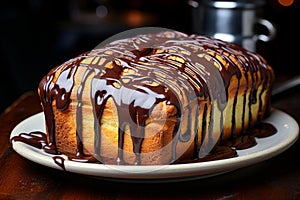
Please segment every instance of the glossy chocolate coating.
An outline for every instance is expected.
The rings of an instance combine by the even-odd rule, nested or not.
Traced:
[[[229,83],[232,77],[236,76],[238,80],[237,88],[239,86],[239,82],[242,77],[251,84],[250,100],[248,106],[244,102],[243,111],[249,106],[250,128],[254,125],[251,121],[251,105],[258,102],[261,113],[262,101],[261,96],[270,81],[273,77],[264,59],[257,54],[243,49],[236,45],[227,43],[207,37],[196,35],[188,35],[178,32],[165,31],[161,33],[140,35],[136,37],[116,41],[78,56],[51,70],[41,81],[39,87],[39,92],[45,115],[47,131],[49,135],[49,140],[47,144],[48,152],[56,153],[55,124],[53,109],[53,104],[55,100],[57,110],[64,110],[68,109],[71,94],[74,84],[74,76],[79,68],[84,67],[86,70],[77,92],[76,128],[77,148],[76,158],[72,160],[94,160],[86,159],[83,151],[82,132],[82,94],[88,77],[93,75],[90,95],[93,107],[95,142],[94,147],[95,153],[94,157],[100,157],[100,139],[101,131],[100,122],[107,99],[112,98],[117,107],[117,113],[119,121],[118,144],[119,150],[117,164],[123,163],[123,156],[122,151],[125,126],[129,126],[134,152],[136,156],[136,164],[140,164],[141,148],[144,136],[145,123],[155,105],[161,102],[175,106],[177,111],[176,115],[177,121],[173,135],[172,152],[172,162],[176,161],[176,145],[178,141],[185,142],[189,140],[194,136],[195,144],[195,157],[197,161],[201,142],[197,141],[197,134],[212,135],[212,125],[214,120],[212,116],[213,109],[218,109],[222,115],[227,103]],[[217,102],[217,107],[209,110],[204,106],[202,126],[200,132],[198,128],[198,120],[194,120],[199,114],[200,100],[207,102]],[[238,92],[236,92],[232,112],[232,138],[236,138],[235,127],[235,108],[237,101]],[[259,83],[263,84],[262,92],[257,100],[257,92]],[[182,130],[182,120],[187,120],[187,130]],[[219,130],[222,139],[223,122],[221,120]],[[250,76],[241,76],[250,71]],[[226,65],[222,64],[222,59],[226,61]],[[123,73],[127,70],[135,73]],[[101,63],[99,58],[105,58]],[[59,76],[54,81],[57,72]],[[244,101],[247,97],[245,90]],[[89,59],[89,63],[82,62]],[[259,71],[260,77],[255,72]]]

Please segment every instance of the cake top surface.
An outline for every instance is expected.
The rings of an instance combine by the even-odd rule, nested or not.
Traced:
[[[254,52],[250,52],[237,45],[208,37],[199,35],[189,35],[176,31],[165,31],[153,34],[144,34],[129,38],[113,41],[103,46],[99,45],[94,49],[68,61],[54,69],[47,75],[48,79],[58,71],[69,76],[60,76],[55,84],[57,88],[63,88],[66,94],[70,92],[72,85],[71,72],[73,76],[78,67],[87,67],[91,73],[95,73],[95,81],[101,82],[104,78],[110,81],[105,82],[112,86],[111,93],[114,93],[113,88],[127,92],[139,93],[139,99],[143,102],[145,107],[149,107],[152,101],[157,103],[158,99],[165,100],[168,95],[168,101],[179,106],[177,100],[183,87],[188,94],[189,100],[182,107],[201,96],[208,98],[218,98],[220,107],[223,107],[226,102],[226,89],[232,76],[234,75],[240,78],[248,71],[252,72],[256,70],[269,72],[270,68],[262,57]],[[68,105],[68,97],[63,100],[58,98],[57,103],[58,108],[62,109]],[[126,102],[130,99],[115,99],[116,102]],[[174,91],[165,93],[165,88],[172,88]],[[44,79],[41,84],[40,90],[43,90]],[[143,95],[145,100],[141,100]],[[119,98],[125,98],[124,95]],[[138,104],[138,100],[134,102]]]

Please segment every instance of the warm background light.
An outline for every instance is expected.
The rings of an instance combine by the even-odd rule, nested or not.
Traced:
[[[291,6],[294,2],[294,0],[278,0],[279,3],[283,6]]]

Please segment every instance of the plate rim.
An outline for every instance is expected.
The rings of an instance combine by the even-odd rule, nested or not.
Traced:
[[[192,177],[196,176],[201,177],[208,177],[224,173],[261,162],[271,158],[283,152],[293,145],[297,140],[299,136],[299,126],[295,119],[285,112],[278,109],[272,109],[270,116],[264,120],[271,123],[273,122],[273,118],[279,116],[284,117],[286,125],[291,127],[288,138],[287,136],[284,141],[282,141],[278,144],[264,150],[236,157],[225,159],[194,163],[188,163],[168,165],[150,165],[134,166],[110,165],[91,163],[82,163],[65,159],[64,163],[65,171],[80,174],[111,179],[136,180],[155,180],[159,179],[163,180],[168,179],[176,179]],[[12,148],[21,156],[36,163],[52,168],[63,170],[61,167],[54,163],[53,158],[54,155],[46,153],[42,150],[33,147],[22,142],[15,141],[11,143]],[[37,119],[44,120],[43,112],[39,112],[23,120],[16,125],[11,132],[9,140],[14,136],[19,134],[22,127]],[[45,124],[42,124],[43,128],[45,129]],[[275,126],[279,126],[278,124],[274,124]],[[286,130],[290,130],[288,126]],[[269,137],[263,139],[268,140]],[[258,143],[261,139],[257,139]]]

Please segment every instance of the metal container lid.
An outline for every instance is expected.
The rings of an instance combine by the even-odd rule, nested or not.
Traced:
[[[225,9],[252,9],[263,6],[265,3],[265,1],[263,0],[236,0],[238,1],[230,0],[199,0],[197,1],[198,5],[203,5],[209,7]]]

